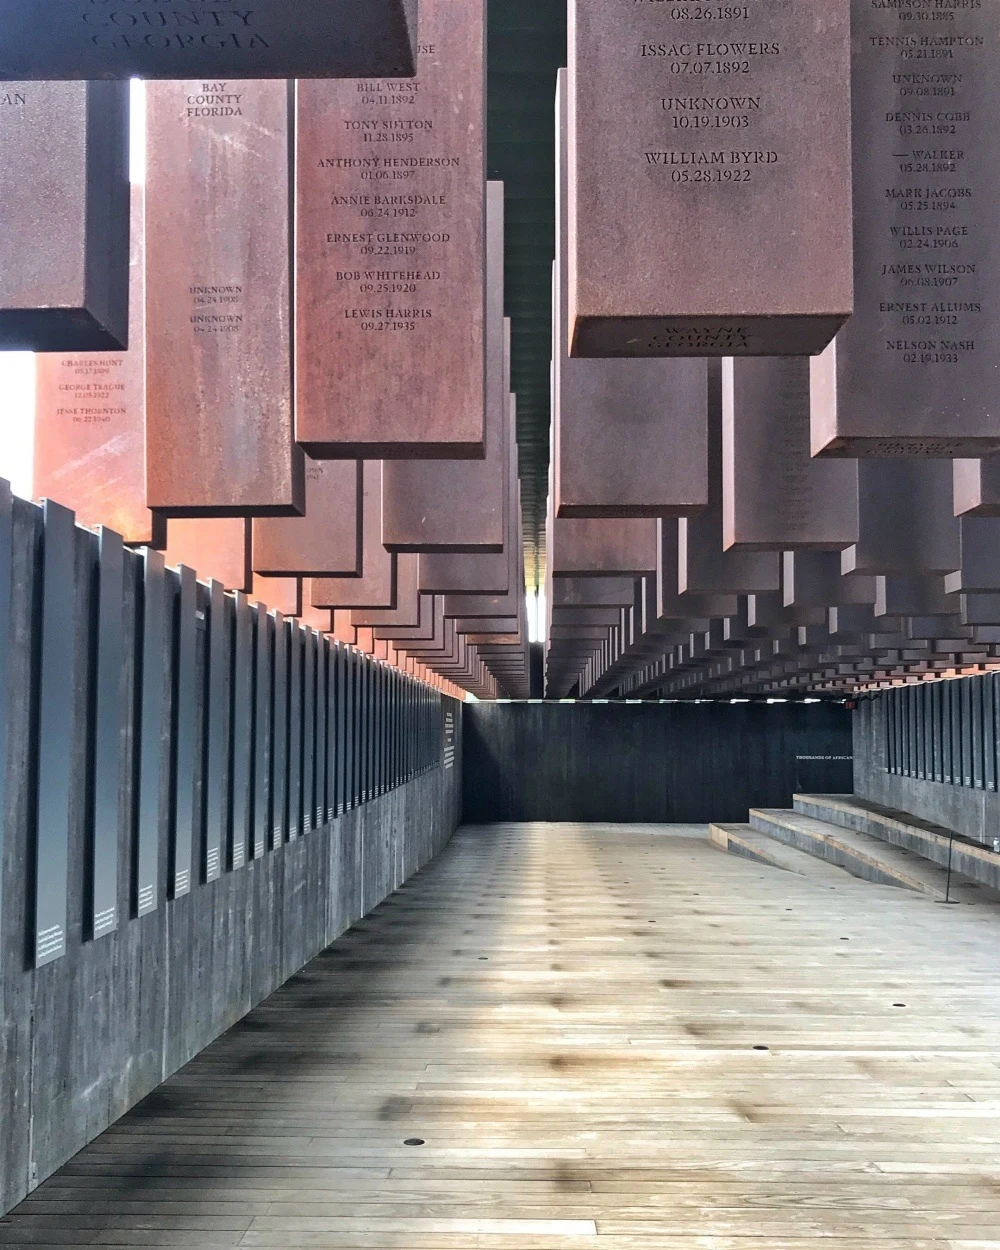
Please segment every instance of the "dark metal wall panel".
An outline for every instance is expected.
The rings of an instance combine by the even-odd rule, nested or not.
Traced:
[[[253,614],[254,675],[254,776],[252,826],[253,834],[253,857],[259,860],[265,856],[272,822],[271,793],[272,713],[273,627],[265,605],[258,602]]]
[[[303,728],[303,631],[295,622],[290,622],[288,626],[290,642],[289,659],[289,729],[288,766],[288,835],[290,841],[302,835],[303,759],[302,746]]]
[[[960,694],[961,739],[962,743],[962,784],[972,787],[974,770],[972,721],[973,715],[970,680],[964,679],[957,682]]]
[[[243,592],[236,592],[232,608],[233,619],[231,680],[232,694],[232,714],[230,740],[230,806],[228,864],[231,871],[241,868],[246,863],[250,826],[254,720],[253,687],[254,660],[253,645],[253,626],[249,600]]]
[[[340,816],[346,809],[346,719],[347,697],[346,652],[340,643],[335,643],[334,649],[335,697],[335,729],[334,742],[335,764],[335,815]]]
[[[170,897],[179,898],[190,892],[196,835],[200,825],[196,785],[198,716],[199,697],[197,660],[199,623],[204,634],[204,621],[199,622],[197,577],[193,569],[180,566],[174,575],[174,654],[172,796],[168,869],[170,876]]]
[[[143,574],[140,699],[137,803],[132,902],[133,914],[139,917],[155,909],[158,901],[159,840],[163,783],[164,735],[168,732],[167,703],[165,695],[169,635],[166,578],[163,555],[146,547],[143,552]]]
[[[328,685],[328,667],[329,641],[321,635],[317,637],[316,685],[317,689],[315,757],[316,763],[316,787],[314,813],[314,825],[318,828],[327,821],[327,800],[329,781],[329,758],[327,746],[329,708]]]
[[[75,526],[73,512],[47,500],[43,505],[44,520],[40,662],[37,728],[34,747],[37,762],[34,933],[33,948],[35,965],[39,967],[63,956],[66,946],[68,856],[75,686],[74,661],[77,628],[74,597],[75,571]]]
[[[995,672],[987,675],[984,679],[984,788],[994,792],[998,789],[997,750],[998,745],[997,730],[997,680],[999,675]]]
[[[938,782],[944,782],[943,720],[943,682],[932,682],[930,686],[932,730],[932,779]]]
[[[315,821],[316,763],[315,753],[316,741],[317,682],[316,633],[310,627],[301,630],[302,638],[303,670],[303,698],[302,775],[302,833],[306,834],[312,831]]]
[[[852,714],[840,704],[591,704],[493,703],[466,704],[460,713],[464,727],[464,818],[471,822],[536,820],[551,821],[696,822],[745,820],[750,806],[789,807],[804,757],[839,757],[824,766],[832,786],[843,791],[850,764],[840,761],[852,755]],[[810,778],[814,789],[821,775],[817,769]]]
[[[288,674],[290,639],[289,626],[280,613],[273,613],[274,652],[273,675],[272,723],[272,848],[276,849],[288,841],[288,785],[289,693]]]
[[[7,480],[0,479],[0,927],[3,921],[3,894],[5,830],[8,817],[7,799],[9,759],[9,707],[11,680],[12,625],[11,620],[11,579],[13,552],[13,499]]]
[[[985,717],[984,694],[984,680],[977,678],[968,681],[971,710],[972,785],[980,789],[984,788],[985,779],[984,742],[984,721]]]
[[[98,574],[97,605],[92,642],[96,648],[92,738],[93,746],[93,808],[88,840],[90,893],[84,924],[93,940],[113,932],[118,926],[118,849],[122,828],[122,762],[125,757],[126,739],[125,666],[123,608],[125,593],[123,537],[103,526],[98,533]]]
[[[204,881],[215,881],[221,874],[223,867],[223,834],[225,830],[228,782],[228,746],[230,695],[230,681],[228,605],[224,586],[214,579],[208,584],[206,678],[208,687],[206,729],[204,740],[203,799],[205,849],[203,868]]]

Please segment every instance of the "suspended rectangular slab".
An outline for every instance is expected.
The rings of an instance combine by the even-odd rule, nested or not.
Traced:
[[[109,0],[0,0],[0,78],[56,79],[201,78],[354,78],[375,75],[410,76],[415,68],[418,0],[297,0],[292,7],[283,0],[256,0],[239,8],[229,0],[146,0],[137,4]],[[218,99],[221,84],[215,81],[202,84],[206,103]]]
[[[164,553],[165,565],[175,567],[184,565],[194,570],[201,582],[216,580],[228,589],[247,591],[253,586],[250,555],[250,524],[241,518],[174,518],[167,523],[167,543]]]
[[[1000,448],[995,360],[1000,352],[1000,323],[994,307],[1000,276],[1000,250],[994,225],[1000,205],[1000,169],[995,154],[993,101],[1000,90],[1000,66],[994,53],[996,14],[991,5],[946,5],[947,27],[903,25],[899,6],[854,5],[852,37],[856,313],[824,356],[814,362],[813,451],[833,455],[915,455],[953,457],[988,454]]]
[[[356,627],[369,627],[398,624],[406,626],[419,624],[420,616],[419,557],[411,554],[401,554],[396,557],[396,607],[392,609],[353,609],[350,614],[351,623]]]
[[[304,459],[293,442],[290,271],[289,87],[283,82],[216,83],[230,102],[205,108],[195,103],[204,84],[184,81],[147,84],[147,287],[147,497],[149,506],[169,516],[248,516],[301,515],[304,505]]]
[[[485,0],[421,0],[419,70],[412,84],[297,82],[296,168],[297,224],[296,289],[297,440],[315,457],[480,457],[484,454],[485,104]]]
[[[959,523],[953,514],[953,468],[947,461],[908,457],[863,459],[856,462],[859,484],[859,542],[842,553],[842,572],[877,574],[948,574],[959,567]]]
[[[1000,457],[982,459],[957,459],[953,461],[954,511],[956,515],[1000,516]]]
[[[959,534],[959,563],[957,569],[946,576],[944,581],[945,589],[949,594],[964,593],[1000,592],[1000,518],[991,516],[964,516],[955,521]]]
[[[554,608],[558,606],[604,606],[618,608],[632,604],[634,596],[634,577],[559,577],[552,582],[551,604]]]
[[[253,574],[249,595],[251,603],[262,604],[272,611],[280,612],[284,617],[299,617],[302,609],[302,580],[294,577],[269,577]]]
[[[253,564],[255,572],[276,577],[291,574],[303,577],[359,577],[362,569],[362,461],[318,461],[306,458],[305,514],[300,517],[258,518],[253,521]]]
[[[692,516],[677,520],[678,546],[678,574],[677,587],[680,594],[735,594],[778,590],[780,583],[778,557],[776,553],[750,550],[726,550],[723,545],[722,367],[720,361],[712,361],[709,368],[708,443],[709,500],[706,507]]]
[[[313,607],[334,608],[394,608],[396,604],[396,556],[387,551],[381,541],[382,461],[364,461],[362,471],[362,568],[360,577],[321,578],[310,581],[306,599]]]
[[[858,538],[857,472],[852,462],[810,457],[810,372],[808,359],[800,357],[724,358],[722,367],[723,425],[723,547],[727,550],[840,550]]]
[[[874,578],[857,574],[850,576],[842,575],[840,554],[836,552],[814,551],[787,551],[782,554],[782,598],[784,607],[814,608],[853,604],[871,604],[875,602],[876,587]]]
[[[510,442],[508,368],[505,358],[504,287],[504,240],[503,183],[487,182],[486,311],[486,411],[485,458],[481,460],[385,460],[383,473],[382,540],[387,549],[399,552],[503,551],[505,535],[505,505]]]
[[[566,131],[566,71],[559,70],[556,99],[557,172],[556,259],[553,271],[553,424],[555,509],[557,517],[645,517],[682,514],[704,505],[707,499],[706,406],[706,373],[704,361],[629,360],[621,361],[570,359],[567,328],[568,206]]]
[[[16,81],[0,83],[0,202],[4,207],[0,236],[0,349],[48,352],[118,352],[128,347],[129,255],[128,84],[105,82],[46,83]],[[8,50],[0,8],[0,62]],[[48,15],[38,29],[48,26],[53,6],[45,4]],[[21,0],[13,0],[9,7],[20,12]]]
[[[623,575],[634,577],[656,571],[656,521],[651,519],[569,519],[555,518],[552,524],[548,554],[554,578]]]
[[[91,528],[104,524],[121,534],[126,544],[162,547],[166,540],[166,521],[146,507],[145,464],[144,342],[144,207],[142,186],[131,187],[131,244],[129,297],[130,347],[126,352],[94,354],[40,353],[35,358],[36,377],[34,426],[33,497],[58,499],[76,512],[79,523]]]
[[[851,256],[849,0],[762,0],[749,6],[639,4],[611,5],[604,0],[571,0],[569,11],[569,337],[573,356],[677,356],[811,354],[822,350],[852,310]]]

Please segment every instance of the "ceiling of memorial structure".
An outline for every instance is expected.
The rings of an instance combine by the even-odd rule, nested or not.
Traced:
[[[544,571],[545,520],[549,457],[551,325],[551,266],[554,254],[554,106],[556,71],[566,63],[566,0],[488,0],[488,177],[505,181],[506,223],[505,305],[512,322],[512,388],[518,399],[518,437],[525,535],[526,570],[529,587],[541,583]]]

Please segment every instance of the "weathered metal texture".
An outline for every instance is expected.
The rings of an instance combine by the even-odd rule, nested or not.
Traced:
[[[945,593],[944,578],[898,575],[875,577],[876,593],[874,604],[874,617],[950,616],[958,613],[959,605],[954,597]]]
[[[1000,458],[981,459],[956,459],[953,463],[954,510],[956,515],[1000,516]]]
[[[129,250],[128,84],[105,82],[16,82],[0,83],[0,201],[3,205],[3,229],[0,233],[0,349],[51,352],[118,352],[128,347]],[[7,43],[0,32],[0,58]]]
[[[948,574],[959,567],[959,523],[953,514],[953,476],[951,464],[944,460],[899,457],[892,459],[862,459],[857,462],[859,489],[859,538],[857,544],[844,550],[842,557],[842,571],[885,575],[899,573]]]
[[[435,619],[441,619],[441,597],[421,593],[419,607],[419,620],[415,626],[406,626],[394,624],[386,626],[378,626],[374,628],[375,637],[381,640],[389,640],[409,651],[411,641],[426,641],[434,637]]]
[[[0,1064],[0,1139],[5,1147],[0,1177],[0,1212],[9,1210],[31,1190],[269,995],[445,846],[459,818],[461,769],[442,766],[441,735],[430,726],[417,743],[427,753],[420,776],[300,842],[263,857],[250,871],[224,872],[219,880],[172,898],[167,873],[172,814],[165,802],[159,834],[161,879],[156,910],[93,941],[87,925],[94,761],[91,751],[99,620],[98,535],[75,529],[57,619],[63,621],[58,653],[65,665],[56,688],[65,716],[48,731],[57,703],[43,714],[40,700],[56,677],[41,646],[46,604],[42,510],[15,498],[8,526],[0,502],[0,572],[13,554],[15,594],[7,615],[0,610],[0,668],[9,668],[10,690],[0,722],[7,739],[3,823],[2,967],[4,1059]],[[41,969],[33,965],[39,718],[52,756],[47,795],[68,786],[65,954]],[[134,845],[126,816],[135,811],[138,727],[135,715],[140,658],[142,559],[124,551],[124,592],[118,607],[125,640],[119,683],[128,709],[122,743],[116,905],[127,915]],[[184,666],[195,680],[196,706],[192,722],[200,739],[205,717],[204,633],[195,626],[199,656]],[[202,762],[198,758],[189,796],[202,788]],[[168,642],[165,667],[180,664]],[[460,727],[462,708],[448,702]]]
[[[508,451],[505,502],[505,529],[504,550],[500,553],[480,551],[473,553],[421,553],[419,568],[420,590],[431,593],[475,593],[492,594],[505,593],[517,581],[523,579],[523,560],[520,495],[518,476],[516,397],[511,394],[509,398]]]
[[[164,773],[164,737],[169,734],[169,699],[167,687],[170,677],[168,660],[171,636],[166,574],[163,555],[146,547],[143,552],[141,655],[138,764],[138,791],[131,907],[133,916],[140,917],[156,909],[159,893],[160,832],[163,821]]]
[[[234,597],[232,635],[232,685],[233,729],[231,736],[229,767],[229,821],[227,859],[229,870],[238,870],[246,862],[251,835],[251,816],[255,721],[253,698],[253,682],[256,658],[253,643],[253,615],[249,601],[244,593],[238,591]]]
[[[272,804],[271,761],[273,746],[272,700],[274,663],[274,632],[273,621],[265,604],[258,602],[253,612],[254,684],[253,690],[255,727],[254,732],[252,837],[251,845],[253,858],[258,861],[266,857],[272,825]]]
[[[383,468],[382,542],[390,551],[405,552],[502,551],[504,546],[510,433],[508,366],[505,359],[504,290],[504,190],[502,182],[487,182],[485,459],[479,460],[385,460]]]
[[[810,457],[810,362],[803,357],[723,359],[722,456],[723,547],[775,551],[804,549],[839,550],[858,540],[858,483],[854,463]]]
[[[875,602],[876,587],[874,577],[857,574],[845,577],[841,572],[841,559],[839,553],[819,551],[787,551],[782,554],[782,599],[784,607],[821,608],[854,604],[871,604]]]
[[[172,518],[168,523],[167,544],[164,553],[165,563],[169,566],[184,565],[193,569],[201,581],[217,580],[229,589],[248,591],[253,583],[250,561],[250,523],[242,518],[206,518]]]
[[[144,211],[142,186],[131,187],[131,244],[129,297],[129,349],[122,353],[39,353],[35,360],[36,373],[33,478],[34,498],[56,498],[75,511],[80,524],[90,527],[105,525],[121,534],[127,544],[162,547],[166,540],[165,520],[147,508],[145,478],[144,274]]]
[[[548,557],[554,578],[597,576],[639,576],[656,570],[656,521],[651,519],[557,519],[553,521]]]
[[[93,735],[93,822],[91,845],[90,889],[84,913],[84,929],[93,941],[117,929],[119,921],[117,901],[118,869],[118,847],[122,829],[122,766],[125,753],[126,713],[124,634],[122,607],[125,595],[124,547],[121,536],[103,526],[98,533],[97,627]],[[5,714],[0,696],[0,720]]]
[[[75,562],[75,532],[73,512],[48,500],[43,502],[42,575],[40,637],[37,666],[38,693],[37,728],[33,740],[36,786],[34,845],[34,929],[29,945],[36,969],[65,955],[67,938],[67,904],[70,825],[72,736],[74,721],[73,708],[79,693],[74,668],[78,624],[74,592]]]
[[[304,458],[293,442],[290,277],[291,197],[289,164],[290,88],[283,82],[212,83],[223,103],[202,108],[196,102],[205,84],[186,80],[147,85],[146,279],[147,503],[168,516],[235,516],[300,515],[304,506]]]
[[[305,472],[306,478],[304,515],[300,517],[258,518],[253,521],[253,567],[255,572],[274,577],[291,574],[301,577],[360,577],[362,570],[362,461],[319,461],[307,459]]]
[[[207,698],[203,735],[202,813],[204,856],[202,867],[202,881],[207,883],[218,879],[226,866],[223,857],[223,837],[228,817],[228,754],[232,725],[230,712],[231,696],[231,623],[225,588],[220,582],[211,581],[205,594],[206,632],[206,678]]]
[[[556,260],[553,269],[553,481],[557,517],[645,517],[682,514],[707,502],[706,377],[704,361],[631,360],[625,361],[570,359],[567,327],[568,205],[566,130],[566,70],[559,71],[556,96],[557,175]]]
[[[747,550],[724,550],[723,542],[722,362],[713,359],[709,367],[708,441],[709,497],[707,506],[697,514],[678,519],[678,589],[681,594],[732,594],[778,590],[780,581],[778,553]]]
[[[698,6],[609,5],[602,0],[572,0],[569,7],[570,339],[574,356],[809,354],[822,350],[852,310],[851,249],[849,0],[767,1],[750,6],[716,6],[709,24]],[[739,91],[726,96],[718,85],[736,82]]]
[[[168,859],[170,879],[168,897],[177,899],[187,895],[192,889],[196,840],[201,830],[200,796],[196,790],[196,778],[199,774],[198,713],[201,696],[198,667],[199,631],[205,634],[204,619],[199,620],[198,588],[195,570],[182,565],[176,572],[175,615],[176,643],[176,671],[172,696],[174,709],[173,728],[175,736],[172,807],[173,817],[171,844]]]
[[[634,598],[634,577],[619,577],[607,576],[599,578],[583,578],[561,577],[553,581],[550,602],[553,607],[564,606],[574,607],[583,606],[608,606],[617,608],[631,604]]]
[[[418,76],[413,83],[297,82],[296,422],[298,440],[312,455],[342,457],[481,457],[484,451],[485,101],[485,0],[421,0]]]
[[[381,74],[410,77],[415,71],[418,0],[297,0],[293,10],[282,0],[254,0],[252,8],[238,9],[223,2],[208,8],[194,0],[126,5],[95,4],[95,0],[67,0],[53,7],[47,0],[0,0],[0,80],[23,77],[27,79],[232,78],[353,78]],[[204,83],[206,99],[213,100],[219,83]]]
[[[11,720],[10,695],[14,629],[11,594],[13,553],[13,496],[8,482],[0,477],[0,934],[3,926],[4,854],[2,848],[7,844],[6,829],[8,821],[9,751],[11,743],[9,729]]]
[[[300,615],[302,608],[302,579],[291,577],[265,577],[254,573],[249,594],[251,602],[266,605],[269,610],[281,612],[283,616],[296,617]]]
[[[1000,64],[993,53],[996,14],[990,5],[957,5],[950,9],[948,28],[930,32],[902,27],[898,8],[854,5],[852,63],[856,312],[828,351],[814,363],[813,451],[833,455],[966,457],[1000,450],[996,405],[996,359],[1000,351],[1000,322],[995,313],[995,294],[1000,277],[1000,245],[993,227],[1000,204],[1000,166],[989,137],[1000,83]],[[924,84],[919,72],[947,72],[948,78]],[[923,63],[931,51],[940,63]]]
[[[382,461],[365,461],[363,465],[362,536],[362,572],[359,578],[316,578],[307,584],[306,599],[313,607],[335,608],[394,608],[396,603],[396,556],[386,551],[381,539]]]
[[[944,585],[949,593],[967,593],[1000,592],[1000,518],[991,516],[963,516],[954,523],[958,529],[959,547],[959,561],[956,569],[945,577]]]
[[[355,628],[397,624],[406,626],[419,624],[420,594],[419,577],[420,557],[414,554],[401,554],[396,557],[397,580],[395,609],[359,609],[350,611],[350,621]]]

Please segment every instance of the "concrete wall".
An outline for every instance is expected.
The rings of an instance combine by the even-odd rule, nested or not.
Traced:
[[[0,565],[6,556],[13,590],[8,614],[0,603],[0,657],[6,661],[7,690],[0,681],[0,908],[0,1213],[8,1209],[149,1092],[249,1011],[443,848],[461,818],[461,705],[445,700],[457,717],[457,760],[449,769],[442,761],[440,726],[432,724],[422,740],[428,749],[416,774],[334,820],[266,852],[210,882],[197,871],[190,894],[168,898],[168,861],[172,836],[171,786],[163,784],[158,837],[159,873],[155,909],[137,919],[134,905],[139,717],[131,711],[122,726],[117,869],[118,929],[94,940],[88,931],[88,865],[94,861],[94,535],[77,528],[74,536],[72,687],[67,703],[69,733],[45,744],[38,742],[40,580],[42,527],[38,508],[15,500],[13,532],[0,523]],[[40,838],[37,759],[45,749],[60,755],[59,769],[69,780],[68,866],[58,874],[67,884],[66,951],[39,967],[34,945],[36,861]],[[129,555],[122,619],[127,640],[121,682],[132,710],[137,677],[138,559]],[[172,759],[170,717],[159,749],[166,777]],[[207,820],[195,838],[195,862],[204,868]],[[205,708],[198,706],[198,736],[204,737]]]
[[[1000,792],[980,786],[969,786],[888,772],[886,696],[877,695],[860,700],[853,717],[854,757],[854,786],[856,795],[885,806],[913,814],[984,843],[990,843],[1000,828]],[[959,680],[975,682],[981,679],[973,677]]]
[[[841,792],[851,789],[851,715],[840,703],[725,703],[486,703],[466,705],[464,717],[465,780],[464,791],[465,818],[470,821],[513,820],[669,822],[745,821],[750,806],[790,807],[794,790]]]

